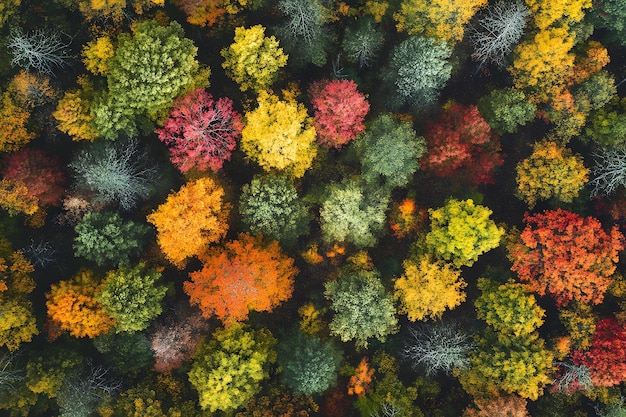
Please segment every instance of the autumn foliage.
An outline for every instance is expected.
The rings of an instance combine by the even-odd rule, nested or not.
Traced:
[[[480,114],[476,106],[453,103],[434,121],[427,122],[424,136],[428,143],[428,152],[422,159],[422,169],[431,171],[438,176],[447,177],[454,174],[463,177],[476,184],[484,184],[493,183],[493,170],[505,161],[500,153],[501,148],[498,136],[491,129],[488,123]]]
[[[370,385],[373,381],[374,369],[370,367],[370,366],[366,357],[364,357],[359,363],[349,381],[348,386],[348,391],[347,391],[349,395],[357,395],[359,398],[366,394],[369,390]]]
[[[314,124],[317,134],[317,142],[324,146],[336,148],[340,148],[365,131],[364,119],[368,112],[370,107],[364,95],[357,90],[357,85],[354,81],[336,79],[332,81],[323,81],[314,83],[310,88],[311,101],[314,111]]]
[[[20,149],[33,139],[35,135],[27,129],[27,125],[30,115],[30,111],[19,103],[8,93],[4,93],[0,99],[0,124],[2,128],[0,131],[0,152],[11,152]]]
[[[196,89],[188,94],[175,100],[168,119],[163,128],[157,130],[158,138],[169,147],[171,162],[184,173],[194,167],[202,171],[209,169],[215,172],[221,169],[224,162],[230,159],[231,154],[236,146],[236,139],[240,134],[243,127],[240,114],[233,110],[232,101],[227,98],[213,99],[212,95],[203,89]]]
[[[605,292],[612,281],[611,277],[615,270],[619,252],[624,248],[624,238],[615,225],[608,234],[603,230],[599,221],[592,217],[583,217],[565,210],[559,209],[546,211],[533,215],[528,214],[523,218],[526,225],[518,241],[509,246],[509,256],[513,263],[511,268],[528,287],[532,291],[542,295],[548,294],[554,297],[559,306],[563,306],[574,300],[584,303],[599,304],[603,300]]]
[[[249,311],[272,311],[276,306],[290,298],[293,290],[293,277],[299,272],[293,265],[293,259],[284,255],[276,241],[265,243],[261,235],[240,234],[238,239],[225,244],[224,248],[213,248],[199,255],[204,267],[199,271],[190,273],[191,281],[184,282],[184,290],[189,295],[191,304],[199,307],[205,317],[216,316],[226,325],[247,319]]]
[[[22,213],[28,215],[33,215],[38,211],[39,207],[38,200],[35,196],[31,194],[25,184],[20,181],[14,181],[4,178],[0,182],[0,207],[7,211],[12,216]]]
[[[527,399],[514,395],[497,395],[484,398],[475,398],[474,403],[475,407],[468,407],[464,412],[463,417],[491,417],[495,416],[506,417],[531,417],[526,408],[527,403]]]

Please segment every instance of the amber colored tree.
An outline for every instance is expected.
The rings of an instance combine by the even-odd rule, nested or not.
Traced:
[[[224,237],[228,229],[227,219],[231,208],[224,200],[224,189],[209,177],[190,182],[180,188],[180,190],[168,196],[166,202],[162,204],[147,217],[147,221],[155,226],[157,230],[157,241],[165,257],[178,267],[183,267],[186,259],[202,252],[206,246],[219,240]]]
[[[566,210],[558,209],[532,215],[526,214],[524,218],[525,227],[517,241],[509,245],[509,256],[513,264],[511,268],[526,285],[531,290],[542,296],[548,294],[556,300],[558,306],[564,306],[573,300],[583,303],[599,304],[612,281],[611,277],[615,271],[619,253],[624,247],[624,237],[615,225],[608,233],[604,231],[599,221],[592,217],[584,217]]]
[[[422,159],[422,169],[431,171],[438,176],[447,177],[454,175],[463,177],[476,184],[482,184],[493,183],[493,170],[505,161],[500,153],[501,148],[498,136],[491,128],[489,124],[482,116],[475,105],[464,105],[452,102],[436,120],[427,122],[426,129],[424,136],[428,144],[428,151]]]
[[[14,181],[4,178],[0,182],[0,207],[7,211],[12,216],[22,213],[28,215],[34,215],[39,209],[39,202],[37,198],[31,194],[22,181]]]
[[[354,374],[350,378],[347,388],[347,393],[350,395],[356,395],[360,398],[368,392],[374,376],[374,369],[369,364],[367,357],[363,357],[355,369]]]
[[[473,399],[474,405],[467,408],[464,412],[463,417],[491,417],[495,416],[504,417],[530,417],[527,408],[527,399],[514,395],[495,395],[497,396],[479,397]]]
[[[69,280],[64,280],[52,285],[50,290],[46,295],[47,301],[48,317],[63,330],[67,331],[73,336],[78,338],[87,337],[91,338],[108,332],[115,324],[115,320],[104,311],[102,304],[98,301],[96,295],[102,290],[102,283],[88,270],[81,270],[78,274]]]
[[[174,3],[187,15],[187,22],[191,24],[205,27],[214,25],[229,14],[233,15],[239,12],[242,6],[247,4],[247,0],[178,0]]]
[[[10,152],[15,151],[23,147],[33,139],[35,135],[27,130],[26,125],[30,116],[30,111],[15,100],[10,93],[6,92],[1,96],[0,117],[0,124],[2,128],[0,131],[0,152]]]
[[[233,109],[232,100],[225,98],[214,100],[211,94],[202,89],[196,89],[174,101],[169,117],[162,128],[156,131],[160,140],[170,148],[170,160],[183,173],[194,167],[202,171],[209,170],[216,172],[220,170],[224,162],[230,159],[232,151],[236,148],[236,140],[239,136],[243,127],[240,114]]]
[[[57,98],[58,92],[50,83],[50,78],[43,74],[32,73],[22,70],[12,78],[7,87],[7,91],[14,97],[17,102],[22,104],[29,109],[49,103],[53,101]]]
[[[535,26],[540,29],[545,29],[556,23],[575,23],[581,21],[585,14],[585,10],[592,7],[592,0],[525,0]]]
[[[189,295],[191,304],[199,307],[205,317],[217,316],[226,326],[236,322],[246,320],[250,311],[265,311],[270,312],[277,306],[290,298],[293,290],[293,278],[299,272],[293,265],[293,260],[282,253],[277,241],[264,242],[261,235],[240,234],[237,240],[226,243],[224,248],[213,248],[199,255],[204,267],[199,271],[190,273],[191,280],[183,284],[185,292]]]
[[[331,81],[319,81],[312,84],[309,92],[314,112],[314,124],[317,134],[317,140],[320,145],[339,149],[365,131],[364,119],[369,110],[370,106],[365,96],[357,90],[357,84],[351,80],[336,79]]]
[[[618,323],[615,318],[606,318],[598,321],[589,351],[577,351],[572,355],[575,363],[584,365],[589,368],[592,381],[595,386],[609,387],[617,385],[626,380],[626,328]]]
[[[423,229],[426,225],[428,217],[427,210],[418,208],[413,198],[407,197],[400,202],[392,201],[389,217],[389,225],[395,237],[399,239],[415,236],[417,232]]]

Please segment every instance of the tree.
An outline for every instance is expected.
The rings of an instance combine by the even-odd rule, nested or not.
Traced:
[[[189,375],[189,381],[199,393],[199,403],[203,410],[208,410],[213,413],[218,410],[227,411],[234,410],[246,404],[254,395],[260,391],[260,382],[269,376],[269,365],[275,362],[276,356],[274,349],[276,341],[267,329],[251,330],[242,324],[234,324],[224,329],[217,329],[210,340],[201,344],[197,349]]]
[[[10,216],[14,216],[21,213],[28,215],[34,215],[39,209],[39,202],[37,198],[31,194],[22,181],[14,181],[4,178],[0,182],[0,206],[7,211]]]
[[[8,93],[14,98],[16,102],[28,109],[33,109],[44,106],[55,101],[58,97],[59,92],[56,88],[52,86],[50,77],[44,74],[37,74],[21,70],[12,77],[7,87]]]
[[[105,312],[102,305],[97,298],[98,293],[102,290],[102,286],[90,270],[81,270],[72,278],[51,285],[51,289],[46,295],[46,302],[48,317],[63,330],[67,331],[73,336],[79,338],[86,336],[90,338],[106,333],[115,326],[115,320]]]
[[[234,417],[273,417],[277,416],[286,417],[307,417],[316,415],[319,408],[311,396],[293,395],[287,392],[282,392],[278,389],[271,389],[269,396],[258,396],[251,399],[246,406],[246,410],[237,413]]]
[[[504,68],[507,58],[523,35],[528,15],[528,9],[521,0],[511,2],[500,1],[487,7],[484,12],[476,20],[476,25],[470,25],[468,33],[474,49],[472,57],[475,61],[479,61],[481,65],[486,62],[491,62]]]
[[[28,190],[29,195],[33,196],[38,202],[38,206],[58,206],[60,202],[61,197],[65,191],[63,187],[65,181],[65,177],[61,163],[57,158],[47,156],[43,151],[35,148],[24,148],[16,152],[10,153],[4,160],[4,164],[1,171],[2,176],[6,179],[24,184]]]
[[[0,393],[4,393],[8,391],[14,391],[17,384],[24,378],[23,374],[24,370],[19,368],[18,362],[18,355],[11,352],[3,352],[0,358]]]
[[[594,164],[591,171],[592,178],[587,184],[591,189],[592,196],[612,195],[620,188],[626,186],[626,148],[602,148],[597,152],[593,152]]]
[[[174,99],[185,92],[208,84],[208,70],[201,68],[196,58],[197,50],[192,41],[184,37],[184,31],[176,21],[166,26],[162,26],[152,19],[137,24],[132,34],[123,33],[118,36],[116,52],[108,63],[107,91],[92,104],[91,113],[95,127],[100,136],[111,140],[115,139],[122,133],[129,137],[135,136],[141,123],[148,124],[165,116]]]
[[[536,331],[544,322],[545,310],[538,305],[534,296],[528,293],[524,285],[510,280],[502,285],[484,278],[478,279],[478,288],[483,292],[476,300],[474,304],[477,311],[477,317],[483,320],[492,328],[503,335],[511,335],[517,337],[525,337]]]
[[[504,229],[496,225],[489,217],[493,212],[488,208],[474,203],[472,199],[463,200],[449,199],[444,207],[434,210],[429,208],[429,213],[431,221],[431,229],[426,236],[425,241],[427,248],[434,253],[436,257],[450,261],[457,267],[473,265],[480,255],[498,246],[501,238],[504,233]]]
[[[39,333],[31,302],[25,298],[17,300],[10,299],[0,300],[0,335],[0,346],[4,346],[10,351],[17,351],[24,342],[31,342],[33,337]]]
[[[464,105],[453,103],[434,121],[429,121],[426,125],[425,137],[428,144],[428,150],[423,161],[422,169],[431,170],[438,176],[450,176],[456,174],[477,184],[493,182],[493,170],[504,162],[500,152],[501,148],[498,136],[491,129],[487,121],[483,118],[475,105]]]
[[[499,133],[516,133],[518,126],[522,126],[535,118],[537,109],[534,103],[529,100],[523,91],[511,87],[497,90],[493,90],[487,95],[478,100],[478,108],[481,114],[487,121],[491,127]]]
[[[279,70],[287,64],[287,56],[279,46],[278,40],[273,36],[265,37],[265,27],[258,24],[248,29],[242,26],[235,28],[234,42],[227,48],[221,49],[221,55],[225,60],[222,65],[229,77],[238,83],[242,91],[250,90],[261,91],[268,88],[276,81]]]
[[[394,295],[400,304],[398,310],[399,314],[407,314],[409,321],[432,319],[439,319],[446,309],[453,309],[465,301],[466,295],[463,290],[468,285],[460,276],[460,272],[444,262],[431,260],[428,255],[414,261],[408,260],[403,263],[405,273],[394,281]]]
[[[490,417],[496,415],[510,417],[531,417],[527,410],[527,400],[521,397],[514,395],[496,395],[498,396],[484,398],[480,397],[473,398],[474,406],[472,407],[468,407],[464,412],[463,417]]]
[[[464,27],[478,10],[487,5],[487,0],[464,0],[460,1],[442,0],[436,0],[429,2],[422,0],[403,0],[400,5],[400,10],[394,14],[397,30],[406,32],[410,35],[418,34],[452,43],[462,41],[464,34]]]
[[[588,140],[590,139],[597,143],[602,147],[606,148],[613,147],[623,147],[626,143],[626,100],[614,98],[603,107],[593,113],[589,119],[586,126],[584,139]]]
[[[104,35],[93,40],[84,45],[82,49],[82,60],[85,65],[86,69],[95,75],[108,75],[110,60],[115,54],[115,46],[114,46],[110,36]]]
[[[245,126],[242,131],[241,148],[249,158],[257,163],[266,171],[277,170],[298,178],[303,176],[306,170],[310,167],[317,152],[315,141],[316,130],[313,126],[313,121],[307,114],[305,107],[291,98],[281,100],[275,95],[262,91],[257,98],[258,108],[245,113]]]
[[[623,34],[626,34],[626,5],[619,0],[597,0],[593,2],[593,6],[587,13],[594,27],[607,29],[611,37],[623,45],[626,39]]]
[[[35,137],[34,133],[29,132],[26,126],[30,116],[30,111],[17,103],[10,93],[6,92],[1,95],[2,104],[0,111],[0,122],[3,128],[0,134],[0,152],[11,152],[16,151],[23,147]]]
[[[83,140],[94,141],[99,135],[93,124],[93,117],[90,112],[92,102],[94,93],[91,81],[87,77],[83,76],[77,79],[80,88],[66,90],[62,98],[58,101],[56,110],[52,114],[56,120],[58,129],[72,137],[74,141]]]
[[[598,318],[591,305],[574,301],[559,309],[559,317],[560,321],[567,331],[567,337],[569,342],[570,348],[581,350],[588,350],[591,344],[591,338],[595,330]]]
[[[350,378],[348,385],[348,395],[356,395],[360,398],[369,391],[371,383],[372,383],[375,370],[369,364],[367,357],[363,357],[355,369],[353,374]]]
[[[346,27],[341,46],[342,50],[346,53],[346,57],[349,62],[358,63],[360,71],[371,65],[378,55],[383,45],[384,35],[380,27],[369,17],[360,17],[355,23]]]
[[[347,272],[336,281],[328,281],[325,285],[324,297],[331,302],[331,308],[335,313],[329,325],[331,334],[336,335],[344,342],[354,340],[357,348],[366,348],[368,344],[368,339],[374,337],[381,342],[385,341],[387,335],[397,332],[397,320],[392,296],[387,293],[381,282],[378,271],[358,271],[351,273]]]
[[[357,90],[357,85],[354,81],[337,79],[330,81],[319,81],[312,84],[310,88],[311,103],[314,111],[314,119],[313,123],[317,133],[317,140],[320,145],[339,149],[365,131],[364,119],[368,112],[370,107],[364,95]]]
[[[122,385],[121,381],[113,379],[109,374],[109,369],[101,366],[97,366],[90,363],[87,370],[81,371],[77,371],[64,380],[57,396],[57,401],[59,405],[60,417],[86,416],[94,413],[101,403],[112,398],[120,389]]]
[[[100,266],[126,263],[140,252],[144,244],[149,229],[147,225],[128,220],[123,220],[116,212],[97,212],[93,211],[85,214],[80,223],[75,226],[76,235],[73,246],[75,257],[84,257]]]
[[[324,342],[317,337],[308,335],[297,330],[288,334],[284,341],[279,342],[277,349],[278,358],[277,363],[282,368],[281,379],[282,383],[293,391],[297,395],[315,395],[320,394],[336,384],[337,374],[341,359],[341,352],[329,342]]]
[[[238,10],[237,3],[233,4],[230,0],[203,0],[199,1],[179,0],[174,4],[187,15],[187,22],[194,25],[205,26],[212,26],[215,24],[227,14],[235,14]],[[237,2],[245,4],[247,2],[241,0]]]
[[[419,158],[426,152],[426,142],[421,136],[417,136],[410,123],[397,120],[386,114],[381,114],[372,122],[367,130],[354,144],[356,151],[361,163],[363,177],[367,183],[377,187],[382,183],[384,187],[393,188],[406,186],[412,179],[414,173],[419,167]],[[386,155],[384,159],[380,157]]]
[[[573,300],[583,303],[598,304],[602,302],[605,292],[612,281],[611,277],[615,271],[619,253],[624,247],[624,238],[615,225],[608,234],[603,230],[599,221],[592,217],[582,217],[567,210],[549,210],[533,215],[527,214],[524,218],[525,227],[518,240],[509,246],[509,255],[513,264],[511,268],[531,291],[537,292],[541,296],[548,294],[555,298],[557,305],[562,307]]]
[[[591,0],[559,0],[555,1],[541,0],[525,0],[533,19],[535,26],[542,30],[547,28],[555,23],[575,23],[581,21],[585,14],[584,9],[591,8],[592,4]]]
[[[558,392],[563,393],[567,395],[571,395],[577,391],[582,390],[587,391],[593,389],[593,382],[591,376],[590,369],[585,365],[566,362],[556,362],[559,368],[556,379],[554,380],[553,385]]]
[[[73,159],[69,165],[74,174],[78,187],[95,193],[95,201],[102,203],[116,203],[124,210],[131,210],[140,201],[148,198],[153,193],[153,185],[158,181],[158,167],[146,151],[140,148],[137,139],[113,143],[100,141],[79,152]]]
[[[382,79],[387,85],[390,94],[389,101],[390,106],[397,109],[405,106],[420,107],[431,104],[437,99],[439,92],[445,85],[451,74],[452,66],[449,62],[452,53],[452,49],[445,41],[417,36],[412,36],[394,47],[387,68],[383,71]]]
[[[469,353],[474,347],[471,337],[460,329],[459,323],[451,322],[438,322],[440,323],[409,327],[409,336],[401,352],[403,359],[408,362],[414,370],[423,369],[429,378],[440,372],[450,374],[454,369],[463,370],[469,368]]]
[[[181,187],[180,190],[168,196],[166,202],[161,205],[147,217],[147,221],[155,226],[157,230],[157,241],[166,258],[179,267],[183,266],[186,259],[201,253],[208,244],[215,242],[224,237],[228,228],[227,220],[230,210],[229,204],[224,201],[224,189],[212,179],[207,177],[192,181]]]
[[[33,69],[43,74],[53,75],[55,69],[61,69],[65,67],[71,57],[69,49],[69,42],[64,41],[61,32],[38,29],[29,33],[24,33],[20,28],[14,28],[11,32],[7,40],[6,46],[12,56],[11,65],[21,67],[27,70]]]
[[[576,351],[572,354],[575,365],[583,365],[589,368],[591,380],[595,386],[606,387],[617,385],[626,379],[626,330],[623,325],[619,324],[615,318],[606,318],[598,321],[589,351]]]
[[[355,182],[349,182],[345,184],[332,184],[327,187],[327,196],[322,203],[320,210],[320,220],[323,239],[327,242],[349,242],[359,247],[370,247],[376,244],[378,236],[382,230],[385,223],[385,213],[388,203],[388,197],[379,191],[369,191],[363,186]]]
[[[249,311],[265,311],[270,312],[277,306],[290,298],[293,290],[293,279],[299,270],[293,266],[293,260],[282,253],[277,241],[264,242],[261,235],[240,234],[237,240],[226,243],[224,248],[212,248],[198,255],[203,264],[202,270],[190,273],[191,281],[186,281],[183,285],[184,290],[190,298],[190,304],[199,307],[205,317],[217,316],[227,326],[247,319]]]
[[[533,144],[533,152],[529,157],[519,162],[516,167],[517,196],[533,208],[537,201],[553,198],[563,202],[570,202],[576,197],[587,181],[589,171],[584,165],[582,157],[578,155],[574,155],[570,149],[551,141],[543,141]]]
[[[300,197],[294,185],[287,177],[269,174],[254,176],[251,182],[243,186],[239,202],[239,210],[243,222],[252,233],[261,233],[265,236],[288,245],[295,243],[298,237],[306,233],[308,228],[309,218],[307,207]]]
[[[116,270],[109,271],[105,277],[102,290],[97,297],[102,305],[105,312],[115,319],[115,332],[134,332],[146,329],[152,320],[161,314],[162,310],[161,302],[167,291],[167,286],[156,284],[162,274],[154,269],[147,269],[145,264],[141,263],[134,267],[122,265]]]
[[[118,333],[114,332],[109,333],[98,336],[93,339],[94,347],[101,353],[106,364],[110,366],[118,374],[131,378],[139,376],[153,368],[155,363],[149,341],[144,332],[122,332]]]
[[[232,100],[225,98],[214,100],[211,94],[202,89],[196,89],[186,95],[175,100],[168,118],[163,127],[156,131],[160,140],[170,148],[170,160],[183,174],[193,167],[203,171],[209,169],[214,172],[219,171],[225,161],[229,160],[232,152],[236,146],[236,140],[239,136],[243,127],[240,114],[233,110]]]

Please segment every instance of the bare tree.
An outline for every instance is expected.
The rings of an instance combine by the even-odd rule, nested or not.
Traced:
[[[592,196],[601,195],[609,195],[614,193],[617,189],[626,185],[626,148],[603,148],[601,151],[593,153],[594,165],[591,171],[592,177],[588,184],[592,188],[591,192]]]
[[[591,377],[589,368],[584,365],[578,365],[568,362],[557,362],[556,364],[559,368],[559,377],[554,380],[553,383],[559,391],[568,395],[579,390],[589,390],[593,388],[593,383]]]
[[[469,37],[474,47],[473,59],[480,62],[479,69],[485,62],[489,61],[501,66],[505,66],[505,59],[512,49],[518,42],[523,34],[528,14],[528,9],[522,1],[517,0],[512,2],[504,1],[500,1],[488,7],[482,15],[476,19],[476,26],[470,26],[468,31]]]
[[[12,56],[11,63],[14,66],[18,66],[27,70],[33,69],[41,73],[52,75],[54,74],[54,69],[64,68],[72,57],[69,50],[69,42],[64,41],[62,33],[55,31],[50,31],[39,29],[29,33],[24,33],[21,29],[17,28],[12,30],[7,40],[7,47]]]
[[[362,18],[353,26],[346,27],[342,44],[342,49],[346,52],[348,60],[359,64],[359,71],[369,66],[372,60],[374,60],[383,44],[383,32],[372,19],[366,18]]]
[[[31,243],[26,247],[23,250],[24,255],[26,256],[34,267],[39,267],[44,268],[48,265],[56,261],[56,251],[50,242],[46,241],[42,239],[36,243],[32,238]]]
[[[405,360],[411,362],[411,366],[416,370],[423,368],[428,376],[435,375],[439,370],[449,374],[453,369],[466,369],[469,365],[468,354],[474,347],[471,337],[460,330],[458,323],[450,322],[427,326],[413,327],[409,328],[410,337],[401,353]]]
[[[373,413],[370,414],[370,417],[401,417],[403,414],[397,406],[392,402],[386,402],[382,404],[379,412]]]
[[[66,378],[58,394],[58,401],[60,408],[60,417],[86,417],[92,414],[97,408],[99,404],[115,395],[120,389],[122,385],[121,381],[110,378],[108,374],[109,370],[107,368],[89,363],[89,369],[85,372],[78,372]]]
[[[5,352],[0,358],[0,394],[7,391],[16,391],[15,384],[24,378],[24,370],[16,367],[17,354],[10,352]]]

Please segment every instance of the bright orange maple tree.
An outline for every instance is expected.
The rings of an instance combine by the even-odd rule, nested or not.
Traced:
[[[223,248],[212,248],[198,256],[203,263],[203,269],[190,273],[191,280],[183,283],[184,291],[190,296],[190,304],[198,306],[205,317],[217,316],[226,326],[247,319],[249,311],[271,311],[277,306],[291,297],[293,289],[293,278],[299,272],[291,258],[283,254],[277,241],[265,242],[261,235],[240,234],[237,240],[226,243]]]

